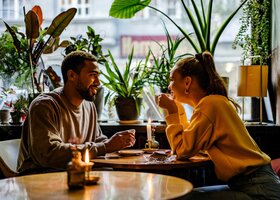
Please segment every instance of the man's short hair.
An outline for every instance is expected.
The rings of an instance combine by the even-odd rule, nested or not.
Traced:
[[[93,55],[87,52],[81,51],[74,51],[65,56],[61,66],[61,70],[63,78],[64,83],[66,83],[68,79],[67,76],[67,74],[68,70],[72,70],[78,74],[79,74],[82,68],[84,63],[86,60],[93,61],[97,61],[97,58]]]

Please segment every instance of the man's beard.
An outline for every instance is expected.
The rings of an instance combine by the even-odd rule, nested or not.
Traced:
[[[89,101],[93,101],[95,99],[95,95],[96,94],[92,93],[90,89],[83,86],[79,80],[78,83],[76,87],[77,90],[81,97],[85,100]]]

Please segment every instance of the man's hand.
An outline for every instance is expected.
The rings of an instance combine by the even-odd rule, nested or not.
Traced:
[[[135,143],[135,129],[129,129],[129,130],[118,132],[114,134],[111,138],[104,143],[106,148],[106,152],[108,153],[120,150],[121,149],[122,149],[133,146]]]

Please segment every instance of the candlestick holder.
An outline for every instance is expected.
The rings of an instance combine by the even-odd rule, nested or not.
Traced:
[[[76,150],[72,152],[73,155],[72,160],[68,163],[67,168],[67,182],[69,189],[81,189],[84,187],[85,181],[85,169],[83,163],[81,159],[81,153]]]
[[[85,165],[85,183],[86,185],[93,184],[92,181],[93,180],[90,173],[93,165],[95,163],[91,162],[87,162],[83,165]],[[96,181],[93,182],[96,183]]]
[[[158,149],[159,147],[159,142],[155,140],[155,136],[152,136],[152,140],[147,140],[147,143],[145,145],[145,149]]]

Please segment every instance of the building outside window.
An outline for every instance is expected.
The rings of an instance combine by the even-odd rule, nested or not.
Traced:
[[[78,8],[77,9],[77,13],[76,18],[87,18],[90,14],[90,9],[91,5],[90,4],[90,0],[71,0],[65,1],[67,0],[61,0],[59,5],[58,6],[60,9],[60,11],[64,11],[72,7]]]
[[[24,4],[24,0],[0,0],[0,16],[2,19],[6,19],[15,20],[21,18],[23,15],[23,8],[22,8]]]

